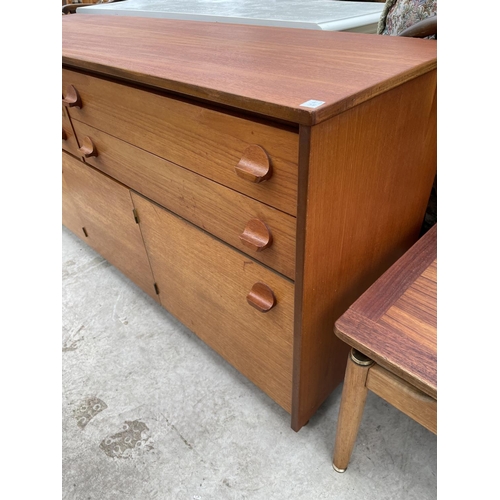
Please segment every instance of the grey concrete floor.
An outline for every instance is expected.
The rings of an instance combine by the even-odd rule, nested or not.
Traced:
[[[125,277],[69,231],[63,228],[62,298],[63,436],[63,499],[81,500],[164,500],[253,499],[257,500],[380,499],[426,500],[436,498],[437,444],[434,435],[373,394],[369,394],[363,419],[349,468],[344,474],[338,474],[330,467],[342,386],[338,387],[305,427],[296,434],[290,427],[290,416]]]

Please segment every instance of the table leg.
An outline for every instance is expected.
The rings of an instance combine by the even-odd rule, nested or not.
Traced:
[[[362,417],[368,390],[366,386],[367,375],[370,367],[374,362],[355,349],[351,349],[345,375],[344,383],[337,427],[333,459],[333,468],[338,472],[344,472],[347,468],[355,442]]]

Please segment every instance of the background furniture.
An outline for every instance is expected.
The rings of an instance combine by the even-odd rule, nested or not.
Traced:
[[[410,39],[344,33],[113,16],[63,16],[63,223],[123,272],[292,415],[292,427],[299,431],[343,378],[348,347],[331,333],[340,314],[418,238],[435,170],[436,44]]]
[[[62,5],[62,14],[72,14],[76,13],[77,9],[81,7],[91,6],[97,4],[111,3],[123,1],[124,0],[84,0],[86,1],[80,0],[63,0]]]
[[[107,15],[134,16],[230,23],[298,28],[320,30],[351,31],[375,34],[384,5],[376,2],[350,2],[331,0],[275,0],[271,2],[264,0],[220,0],[213,2],[200,0],[127,0],[119,4],[92,6],[79,9],[77,13]]]
[[[346,371],[334,449],[333,466],[336,471],[344,472],[348,465],[362,417],[367,391],[372,391],[433,432],[437,433],[437,225],[434,225],[418,242],[363,294],[335,324],[335,332],[346,344],[352,347]]]
[[[383,9],[378,26],[377,32],[384,35],[423,38],[437,39],[437,0],[387,0]],[[430,195],[426,212],[422,226],[421,234],[427,232],[437,221],[437,174],[436,174]]]
[[[377,33],[385,35],[401,35],[406,31],[403,36],[416,36],[416,37],[437,35],[437,31],[430,30],[429,34],[422,35],[414,31],[413,27],[418,24],[420,28],[424,27],[425,30],[429,30],[429,26],[438,26],[434,23],[437,12],[437,0],[387,0],[382,11],[377,31]]]

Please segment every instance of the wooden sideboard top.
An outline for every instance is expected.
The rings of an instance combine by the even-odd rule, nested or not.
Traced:
[[[65,65],[194,97],[294,123],[312,125],[325,120],[398,85],[434,69],[437,65],[436,41],[428,40],[353,33],[282,28],[119,16],[70,15],[62,17],[62,60]],[[311,100],[325,102],[317,108],[308,108],[300,105]]]

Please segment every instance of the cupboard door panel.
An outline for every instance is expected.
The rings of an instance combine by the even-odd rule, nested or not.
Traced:
[[[82,229],[84,225],[82,222],[76,206],[72,196],[72,192],[68,187],[66,180],[67,176],[71,176],[71,162],[78,162],[74,158],[64,152],[62,154],[62,224],[66,227],[78,237],[85,239],[85,237]]]
[[[293,319],[293,305],[294,287],[293,283],[182,219],[132,191],[132,199],[137,210],[144,239],[158,287],[161,304],[231,364],[259,387],[286,410],[291,411]]]
[[[135,221],[132,202],[129,189],[70,156],[66,155],[63,163],[66,194],[71,200],[77,212],[82,225],[79,232],[84,234],[84,241],[158,302],[159,300],[155,290],[153,277],[143,242],[139,226]]]

